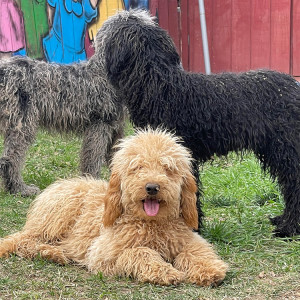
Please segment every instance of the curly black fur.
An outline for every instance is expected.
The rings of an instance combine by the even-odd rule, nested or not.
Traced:
[[[227,155],[229,151],[253,151],[260,161],[264,170],[269,170],[272,177],[277,179],[283,193],[286,205],[283,215],[272,219],[278,236],[290,236],[300,234],[300,96],[300,87],[291,76],[281,73],[267,70],[251,71],[237,74],[229,73],[206,75],[186,72],[181,68],[180,58],[170,37],[151,18],[149,14],[143,11],[134,10],[127,12],[122,12],[105,22],[96,39],[102,39],[105,62],[108,78],[128,107],[132,120],[136,126],[143,127],[149,124],[154,127],[162,125],[174,131],[184,139],[186,146],[190,148],[197,162],[205,162],[214,155]],[[199,222],[203,216],[200,205],[199,206]],[[195,166],[195,174],[198,178],[198,168]]]

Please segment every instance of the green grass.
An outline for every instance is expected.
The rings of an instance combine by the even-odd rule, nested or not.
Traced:
[[[168,299],[207,299],[279,299],[300,299],[300,241],[295,238],[291,240],[273,238],[271,225],[268,218],[282,213],[283,200],[276,184],[263,174],[255,158],[250,154],[243,155],[243,159],[235,154],[230,154],[228,158],[217,158],[201,167],[201,176],[204,194],[203,207],[206,217],[202,236],[211,241],[223,259],[229,263],[230,270],[223,284],[217,288],[203,288],[192,285],[181,284],[177,287],[162,287],[149,284],[140,284],[130,279],[105,277],[101,274],[91,275],[85,269],[72,265],[60,266],[39,258],[31,261],[14,256],[0,260],[0,299]],[[40,132],[36,142],[30,149],[23,174],[26,183],[37,184],[42,190],[57,179],[78,176],[78,160],[81,141],[76,137],[61,137]],[[24,224],[27,210],[33,198],[24,198],[7,194],[1,188],[0,193],[0,233],[1,237],[21,229]],[[109,175],[108,169],[104,169],[101,176],[107,179]],[[132,133],[130,126],[126,132]]]

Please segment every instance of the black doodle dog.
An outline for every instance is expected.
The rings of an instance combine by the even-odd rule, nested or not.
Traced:
[[[191,149],[197,164],[208,160],[214,155],[226,155],[231,151],[252,150],[260,161],[264,170],[269,170],[272,178],[277,179],[285,199],[285,209],[283,214],[272,219],[278,236],[290,236],[300,234],[300,87],[291,76],[281,73],[267,70],[251,71],[237,74],[229,73],[207,75],[186,72],[182,69],[179,56],[171,39],[166,32],[157,25],[146,11],[133,10],[120,13],[108,19],[98,33],[97,38],[101,42],[108,79],[116,89],[118,95],[127,105],[133,122],[136,126],[143,127],[149,124],[154,127],[162,125],[174,131],[184,139],[186,145]],[[198,204],[199,220],[202,218],[201,206]],[[198,167],[195,165],[195,176],[198,177]]]

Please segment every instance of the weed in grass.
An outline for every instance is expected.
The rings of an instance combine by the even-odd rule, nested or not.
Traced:
[[[206,202],[207,200],[208,205],[216,207],[228,207],[236,204],[237,202],[237,200],[232,198],[220,195],[217,195],[205,200]]]
[[[257,205],[262,206],[266,204],[270,204],[277,203],[281,201],[280,198],[279,194],[272,191],[272,192],[263,193],[259,195],[259,194],[254,197],[254,201],[253,202]]]
[[[217,219],[213,219],[205,222],[203,231],[201,233],[203,237],[208,239],[213,243],[218,242],[216,243],[221,243],[232,244],[233,240],[235,239],[236,233],[236,227],[232,226],[233,225],[225,221],[221,221]]]

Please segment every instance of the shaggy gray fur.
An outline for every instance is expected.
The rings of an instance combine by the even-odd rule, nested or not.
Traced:
[[[98,178],[101,165],[109,159],[110,151],[115,141],[122,136],[126,111],[123,105],[117,101],[112,89],[105,79],[97,45],[96,46],[96,53],[89,61],[71,65],[65,65],[51,64],[22,57],[15,57],[6,61],[0,61],[0,130],[4,137],[4,148],[0,163],[0,176],[3,178],[5,189],[12,193],[20,193],[24,196],[34,195],[40,190],[36,187],[26,185],[21,176],[21,171],[25,160],[26,152],[35,139],[38,128],[41,127],[51,131],[56,131],[60,133],[74,133],[83,136],[83,143],[81,153],[80,170],[82,175],[89,174]]]

